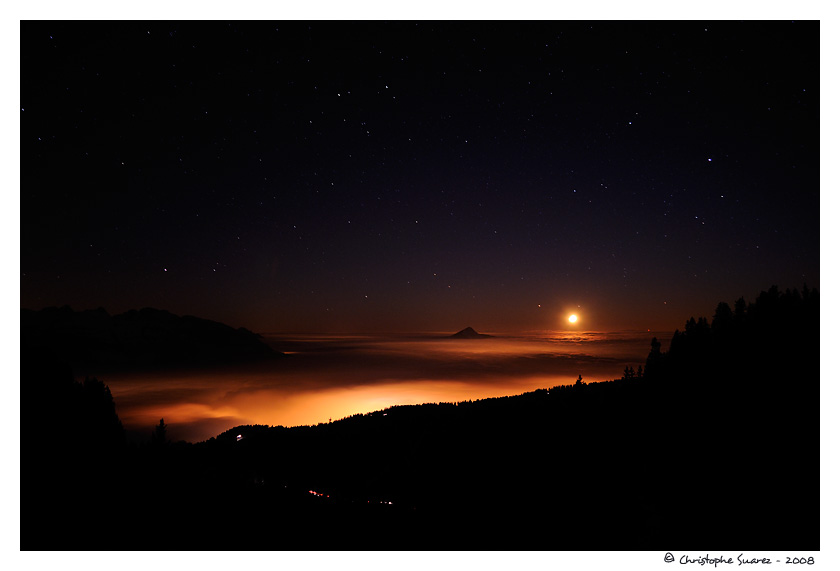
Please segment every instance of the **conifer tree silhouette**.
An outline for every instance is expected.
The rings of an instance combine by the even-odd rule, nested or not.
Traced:
[[[167,439],[166,430],[167,426],[165,423],[163,418],[161,418],[159,424],[155,427],[155,431],[152,438],[152,443],[156,446],[162,447],[167,443]]]

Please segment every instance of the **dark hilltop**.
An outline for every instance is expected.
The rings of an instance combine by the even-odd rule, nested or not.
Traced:
[[[494,337],[491,335],[478,333],[471,327],[466,327],[466,328],[450,336],[451,338],[462,339],[471,339],[490,338]]]

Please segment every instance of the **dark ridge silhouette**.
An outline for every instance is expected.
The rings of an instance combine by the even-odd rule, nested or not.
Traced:
[[[21,341],[23,346],[51,350],[78,370],[110,370],[143,369],[162,367],[192,367],[270,357],[277,354],[264,343],[259,335],[242,328],[236,329],[221,323],[189,316],[180,317],[163,310],[148,308],[111,316],[102,308],[77,312],[66,306],[61,308],[47,308],[40,311],[21,310]]]
[[[108,439],[96,440],[98,464],[74,462],[87,430],[67,431],[75,418],[64,405],[74,383],[67,367],[45,357],[23,360],[22,421],[40,428],[35,437],[22,437],[21,549],[31,549],[390,549],[666,550],[677,544],[699,544],[726,551],[819,550],[819,311],[816,291],[780,293],[774,287],[749,305],[738,299],[734,312],[719,304],[713,320],[690,319],[665,352],[656,338],[643,371],[613,381],[573,383],[514,396],[461,402],[398,406],[309,427],[238,426],[198,444],[168,441],[165,420],[149,428],[149,443],[132,447]],[[106,397],[95,402],[97,431],[116,434]],[[149,533],[149,522],[173,522],[159,532]],[[82,513],[95,527],[72,525]]]
[[[693,486],[696,505],[736,507],[737,518],[723,518],[715,524],[720,535],[734,535],[749,520],[759,529],[787,529],[801,524],[811,536],[810,542],[804,541],[806,531],[790,531],[803,537],[803,544],[816,545],[818,531],[819,491],[814,483],[819,481],[819,399],[820,395],[819,306],[818,292],[807,289],[781,292],[774,286],[748,305],[742,297],[731,307],[722,301],[717,307],[710,325],[706,317],[690,318],[682,331],[675,331],[668,351],[663,353],[659,341],[654,338],[644,371],[643,384],[662,406],[655,425],[646,423],[661,450],[684,450],[682,465],[704,465],[711,469],[702,484]],[[684,491],[685,483],[679,478],[664,478],[660,483],[661,493],[675,496]],[[770,497],[760,490],[775,490]]]
[[[35,351],[24,348],[21,352],[20,442],[21,446],[21,526],[28,531],[21,539],[21,547],[57,549],[60,544],[74,550],[85,544],[93,546],[89,539],[97,535],[100,527],[110,525],[118,514],[114,513],[114,502],[127,493],[121,477],[125,460],[126,445],[125,434],[108,387],[96,379],[75,380],[69,366],[50,351]],[[103,516],[92,521],[89,527],[80,525],[90,513]]]
[[[466,327],[466,328],[450,336],[451,338],[464,339],[472,339],[489,338],[494,336],[486,334],[481,334],[477,332],[471,327]]]

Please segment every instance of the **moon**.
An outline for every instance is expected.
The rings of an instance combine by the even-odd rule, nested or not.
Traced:
[[[575,323],[578,319],[577,315],[573,314],[571,315],[570,315],[568,319],[570,323]]]

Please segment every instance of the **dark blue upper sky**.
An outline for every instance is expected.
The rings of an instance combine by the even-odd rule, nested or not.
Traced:
[[[77,309],[104,307],[112,313],[149,305],[259,330],[364,331],[436,329],[521,330],[559,327],[568,310],[579,312],[581,329],[676,329],[691,315],[711,315],[717,302],[753,297],[767,287],[819,287],[819,22],[563,22],[21,22],[21,306],[31,308],[68,304]]]

